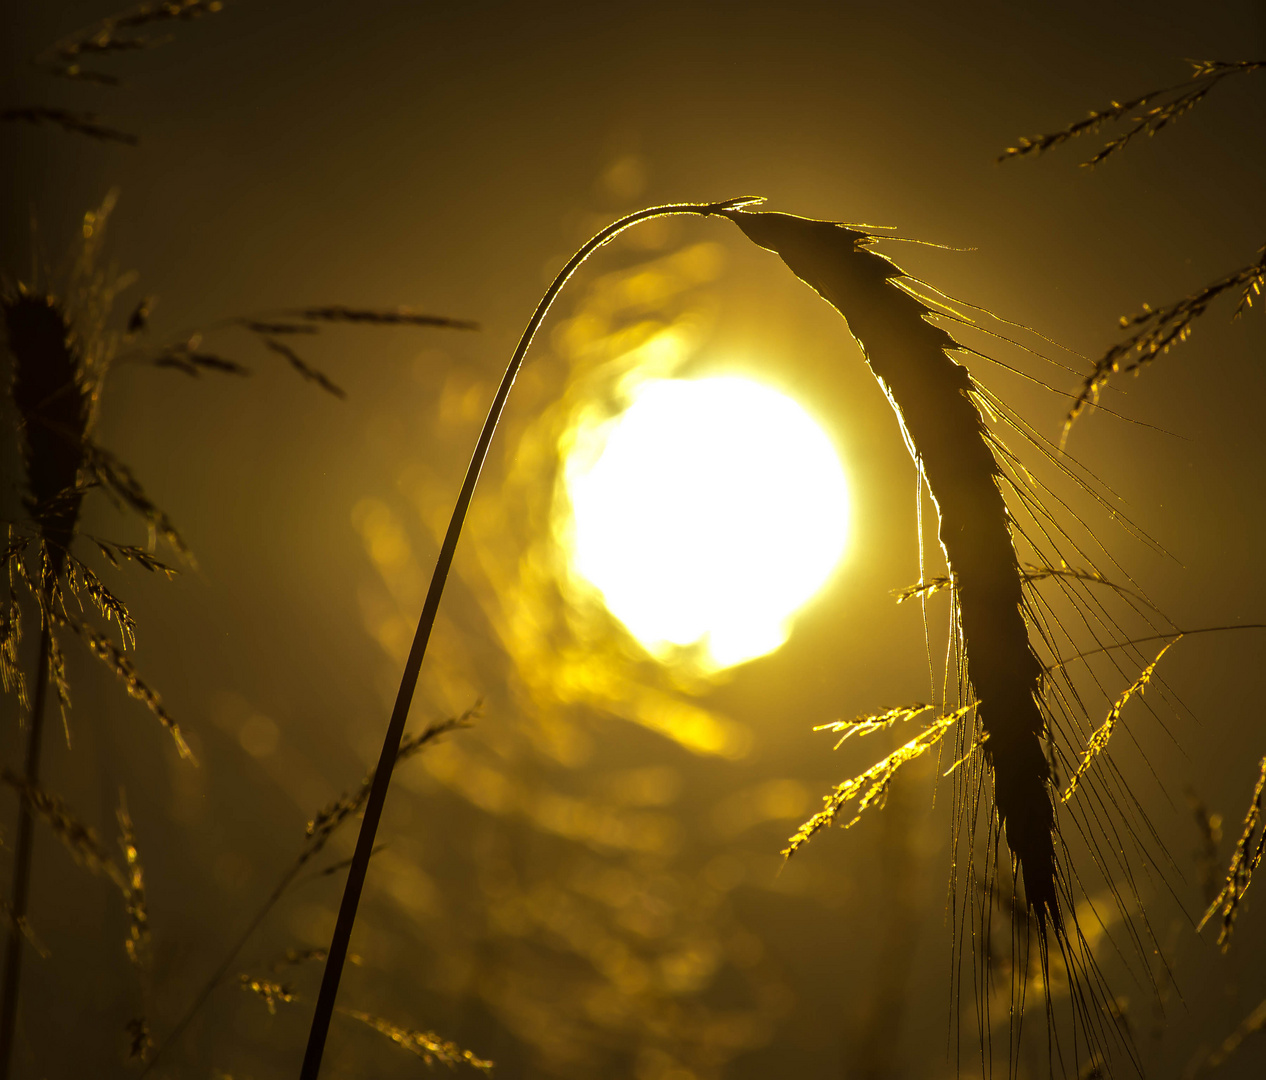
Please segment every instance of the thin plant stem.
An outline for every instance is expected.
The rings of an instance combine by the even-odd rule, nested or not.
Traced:
[[[2,996],[0,1000],[0,1080],[8,1080],[11,1068],[16,1026],[23,947],[22,924],[27,912],[34,834],[34,817],[30,803],[25,797],[20,803],[8,937],[5,956]],[[42,738],[43,716],[47,695],[51,641],[51,620],[45,616],[41,633],[36,684],[26,753],[25,776],[27,784],[36,784],[38,779]]]
[[[590,255],[632,225],[655,218],[676,215],[710,216],[760,200],[745,198],[716,203],[678,203],[649,208],[623,217],[597,234],[574,254],[551,284],[532,315],[510,361],[492,403],[467,470],[432,577],[402,678],[365,809],[325,966],[300,1075],[301,1080],[317,1080],[356,914],[394,765],[424,657],[466,514],[501,414],[520,367],[535,334],[553,302],[569,278]]]
[[[175,1044],[210,996],[222,982],[246,944],[294,880],[303,864],[298,862],[290,867],[239,936],[225,958],[208,979],[179,1021],[153,1053],[138,1076],[138,1080],[151,1072],[157,1065],[167,1050]]]

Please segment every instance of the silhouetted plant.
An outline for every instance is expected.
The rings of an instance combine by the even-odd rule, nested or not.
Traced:
[[[1120,317],[1120,329],[1133,331],[1126,339],[1110,347],[1095,363],[1074,400],[1066,419],[1064,435],[1089,403],[1097,403],[1100,392],[1114,374],[1136,372],[1190,336],[1194,320],[1204,313],[1210,304],[1224,294],[1239,290],[1239,299],[1232,318],[1242,315],[1266,287],[1266,245],[1259,249],[1255,260],[1177,301],[1157,308],[1146,305],[1137,315]],[[1233,76],[1250,74],[1266,69],[1266,60],[1248,61],[1192,60],[1193,70],[1188,81],[1148,92],[1125,102],[1112,102],[1108,107],[1091,111],[1088,117],[1053,133],[1021,139],[998,158],[999,162],[1041,152],[1084,135],[1097,135],[1104,126],[1123,122],[1133,126],[1105,144],[1083,167],[1094,167],[1142,136],[1154,136],[1199,104],[1219,83]]]
[[[938,326],[937,317],[966,322],[933,290],[872,249],[882,238],[863,227],[750,210],[753,198],[716,203],[666,205],[629,214],[594,236],[562,269],[529,320],[489,410],[438,557],[374,776],[326,964],[303,1066],[304,1080],[317,1077],[352,926],[405,721],[466,513],[505,402],[534,335],[560,290],[584,259],[628,227],[656,217],[678,215],[728,217],[753,241],[780,254],[791,269],[843,315],[894,409],[909,450],[939,509],[941,544],[948,562],[960,708],[948,709],[905,746],[827,797],[826,807],[791,840],[790,854],[856,797],[862,811],[881,800],[896,770],[955,731],[959,765],[972,774],[959,796],[993,790],[987,814],[989,836],[1006,838],[1024,887],[1016,890],[1021,910],[1034,922],[1043,977],[1048,976],[1049,944],[1056,944],[1067,978],[1079,988],[1072,1001],[1080,1035],[1104,1053],[1114,1040],[1134,1056],[1128,1033],[1107,1007],[1111,1000],[1078,925],[1070,872],[1056,855],[1057,828],[1051,763],[1043,744],[1053,740],[1053,712],[1038,697],[1053,673],[1062,675],[1051,627],[1060,625],[1043,601],[1023,589],[1048,580],[1079,598],[1107,580],[1100,570],[1070,571],[1051,535],[1069,536],[1042,505],[1033,482],[986,422],[985,416],[999,416],[1060,465],[1055,449],[980,385],[951,354],[979,355]],[[916,706],[833,728],[845,733],[876,730],[924,711]],[[1012,539],[1013,529],[1036,551],[1044,537],[1054,562],[1022,567]],[[1037,524],[1036,541],[1016,523],[1002,494],[1005,484]],[[1061,734],[1068,751],[1077,743],[1075,698],[1056,693],[1055,705],[1073,725]],[[1030,644],[1028,618],[1036,628],[1054,666],[1042,664]],[[1080,812],[1093,820],[1103,812],[1101,799]],[[1014,1023],[1023,1009],[1023,990],[1012,999]],[[979,718],[973,726],[960,724],[971,713]]]
[[[116,570],[130,565],[170,577],[176,570],[148,548],[82,534],[79,523],[84,497],[95,488],[145,521],[153,538],[163,538],[181,560],[191,561],[190,548],[166,512],[152,499],[129,466],[95,440],[95,425],[108,372],[119,363],[171,368],[196,376],[204,371],[246,376],[249,367],[199,349],[203,335],[198,331],[173,344],[143,345],[135,340],[147,331],[152,296],[138,302],[122,331],[108,327],[116,295],[130,280],[97,265],[105,229],[117,196],[112,192],[99,209],[84,215],[82,244],[63,297],[35,283],[0,282],[5,348],[12,361],[12,399],[17,414],[26,484],[25,518],[9,522],[3,564],[9,588],[0,621],[0,668],[4,689],[29,716],[24,783],[37,792],[47,693],[51,684],[64,713],[71,703],[58,631],[69,631],[122,682],[129,696],[142,702],[172,737],[181,758],[194,758],[174,717],[125,652],[135,644],[135,624],[124,603],[72,549],[81,535]],[[9,930],[0,1013],[0,1076],[10,1060],[24,940],[31,934],[27,912],[35,803],[25,797],[20,804],[12,898],[7,907]],[[400,309],[378,310],[329,305],[286,313],[312,334],[324,323],[475,329],[473,323]],[[210,331],[242,327],[284,358],[306,379],[343,398],[343,389],[272,336],[278,330],[257,317],[226,320]],[[17,654],[23,631],[23,589],[33,603],[41,630],[32,695]],[[83,605],[85,600],[116,630],[119,642],[70,611],[68,595]],[[145,910],[116,873],[132,918]],[[129,940],[129,956],[141,941]]]

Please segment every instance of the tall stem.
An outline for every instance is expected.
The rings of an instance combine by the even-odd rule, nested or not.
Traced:
[[[437,561],[404,671],[369,795],[330,946],[301,1071],[301,1080],[317,1080],[358,906],[392,772],[425,653],[467,511],[504,405],[532,339],[561,288],[586,258],[625,229],[641,221],[672,215],[713,215],[757,200],[740,199],[708,204],[671,204],[650,208],[628,215],[601,231],[576,252],[553,281],[531,317],[509,363],[493,401],[470,462]]]
[[[22,797],[20,804],[9,927],[4,966],[2,995],[0,999],[0,1080],[8,1080],[11,1068],[16,1027],[22,956],[24,944],[22,926],[27,911],[32,856],[34,819],[29,800]],[[48,684],[51,631],[50,620],[45,616],[41,633],[36,686],[26,753],[25,779],[28,784],[38,783],[43,717]]]

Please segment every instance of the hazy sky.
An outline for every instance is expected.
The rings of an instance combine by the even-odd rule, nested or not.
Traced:
[[[141,138],[135,149],[23,125],[0,126],[0,248],[7,279],[29,279],[33,217],[40,261],[55,269],[87,208],[120,189],[108,253],[140,280],[119,306],[157,293],[152,340],[165,341],[234,316],[317,303],[412,307],[480,322],[479,334],[330,328],[304,352],[349,391],[342,403],[299,381],[240,330],[207,331],[207,344],[256,368],[251,380],[189,380],[174,372],[121,367],[104,395],[99,438],[126,459],[192,542],[199,568],[172,583],[121,578],[142,627],[137,661],[190,731],[205,760],[189,781],[143,710],[85,664],[70,721],[75,747],[51,739],[47,779],[107,835],[123,783],[149,864],[157,959],[145,1006],[163,1033],[292,856],[313,810],[357,781],[381,732],[397,667],[389,637],[435,554],[434,521],[446,513],[494,382],[547,279],[594,229],[640,204],[761,194],[779,211],[894,226],[903,234],[972,251],[894,248],[892,255],[934,284],[1095,357],[1115,340],[1118,316],[1181,296],[1252,260],[1266,237],[1266,75],[1230,79],[1172,128],[1092,170],[1076,167],[1100,145],[1087,138],[1038,158],[994,164],[1018,136],[1056,130],[1096,107],[1186,78],[1186,59],[1260,59],[1266,52],[1266,5],[1220,4],[351,4],[245,0],[175,31],[163,47],[100,61],[125,79],[119,89],[57,82],[28,63],[53,41],[113,10],[99,3],[7,4],[0,18],[0,105],[54,105],[90,111]],[[488,710],[459,769],[496,766],[516,789],[551,784],[575,799],[613,800],[635,768],[650,787],[643,803],[681,832],[674,854],[617,851],[561,834],[432,766],[401,793],[386,886],[366,902],[379,918],[349,992],[505,1063],[500,1077],[857,1076],[881,957],[894,829],[877,819],[818,840],[776,879],[780,843],[828,786],[873,761],[872,747],[833,752],[812,726],[925,698],[929,691],[920,613],[889,594],[919,577],[913,471],[888,405],[832,312],[726,223],[694,221],[599,256],[560,303],[507,414],[445,606],[444,640],[414,712],[420,723],[483,694]],[[531,576],[552,467],[550,394],[607,387],[569,353],[564,330],[601,301],[604,281],[703,243],[717,264],[665,298],[672,318],[699,329],[685,370],[759,373],[819,410],[845,460],[857,533],[847,561],[781,651],[716,685],[694,685],[610,647],[601,670],[618,690],[563,700],[566,650],[583,637],[560,586]],[[1260,571],[1266,387],[1261,307],[1232,325],[1225,301],[1198,321],[1192,339],[1104,401],[1155,430],[1096,414],[1081,420],[1069,444],[1172,556],[1133,543],[1105,515],[1092,524],[1152,600],[1184,628],[1266,620],[1266,579]],[[585,857],[663,887],[675,912],[706,865],[726,925],[764,943],[747,968],[768,1035],[717,1059],[676,1057],[635,1024],[582,1010],[593,960],[571,929],[488,930],[477,897],[505,897],[498,844],[523,861],[515,887],[553,912],[601,892],[578,885]],[[1169,682],[1184,703],[1170,738],[1140,710],[1138,735],[1168,795],[1137,756],[1121,758],[1184,875],[1186,910],[1200,909],[1186,784],[1237,829],[1266,739],[1254,678],[1266,642],[1247,633],[1184,642],[1170,659]],[[55,958],[29,969],[27,1075],[55,1075],[82,1061],[54,1037],[69,1012],[100,1033],[104,1069],[117,1067],[121,1020],[141,1006],[116,940],[123,917],[44,836],[31,911]],[[903,919],[924,929],[906,964],[909,1003],[870,1075],[939,1076],[948,1014],[948,784],[932,809],[930,767],[892,809],[920,839]],[[1169,1042],[1153,1039],[1148,991],[1130,985],[1135,1031],[1159,1077],[1178,1077],[1201,1043],[1216,1044],[1266,993],[1266,919],[1248,907],[1234,955],[1224,962],[1177,920],[1190,1012],[1176,1006]],[[281,1075],[292,1069],[308,1006],[277,1017],[228,986],[191,1033],[182,1074]],[[702,756],[618,717],[641,685],[742,730],[746,756]],[[249,949],[242,968],[321,934],[335,892],[320,884]],[[991,368],[978,374],[1047,437],[1056,439],[1067,400]],[[558,1015],[514,1010],[534,997],[530,948],[560,955]],[[743,949],[701,916],[674,957]],[[396,521],[410,553],[386,577],[365,544]],[[88,523],[102,534],[141,543],[144,530],[99,502]],[[724,1011],[733,980],[721,975],[672,999]],[[536,604],[558,622],[529,649],[513,621]],[[555,1021],[584,1047],[574,1062],[538,1031]],[[1067,393],[1077,376],[1035,363],[1032,368]],[[744,800],[769,814],[727,833]],[[660,1025],[707,1026],[684,1004]],[[721,847],[746,867],[725,889]],[[1252,1076],[1248,1052],[1217,1075]],[[17,760],[13,724],[4,725],[4,761]],[[386,1052],[372,1059],[386,1076],[402,1062]],[[5,475],[5,507],[16,506],[16,476]]]

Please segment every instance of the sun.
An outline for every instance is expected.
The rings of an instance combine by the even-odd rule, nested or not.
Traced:
[[[569,542],[572,569],[599,591],[607,608],[651,654],[667,661],[691,645],[694,662],[716,671],[774,651],[788,639],[793,614],[821,587],[839,562],[848,537],[849,505],[846,477],[830,439],[799,404],[768,386],[740,377],[654,380],[641,385],[623,414],[579,434],[565,464],[564,481],[572,512]]]

